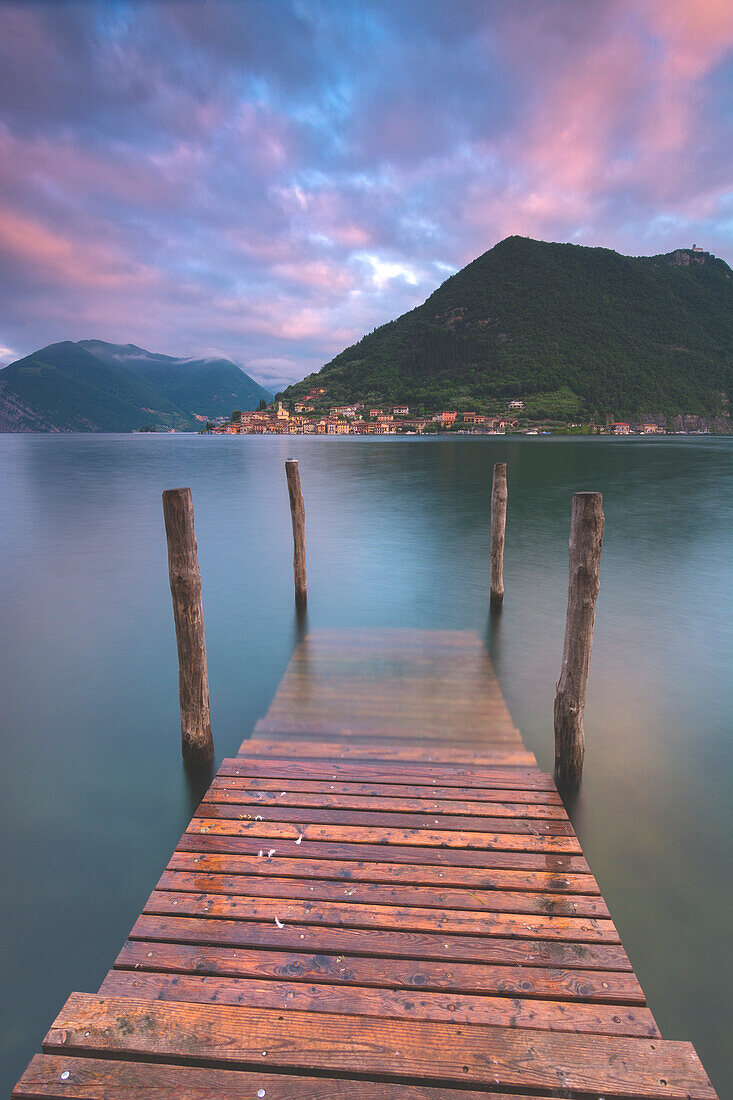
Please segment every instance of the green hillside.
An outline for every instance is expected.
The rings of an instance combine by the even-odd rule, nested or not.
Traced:
[[[216,359],[181,360],[154,354],[132,345],[113,345],[99,341],[63,342],[48,346],[0,370],[0,431],[128,432],[145,428],[188,430],[203,427],[200,419],[228,414],[232,408],[253,409],[262,397],[272,396],[230,360]]]
[[[733,389],[733,278],[729,266],[709,253],[683,250],[664,256],[629,258],[607,249],[541,242],[510,236],[443,283],[422,305],[364,337],[310,377],[284,391],[286,398],[301,397],[316,383],[326,387],[328,403],[403,401],[431,408],[505,407],[507,400],[525,399],[529,414],[608,419],[652,415],[696,414],[707,417],[726,416],[728,397]]]
[[[256,382],[232,361],[221,357],[190,358],[184,359],[149,352],[134,345],[115,345],[100,341],[81,341],[80,345],[109,362],[120,365],[157,388],[176,406],[186,411],[190,415],[197,412],[210,417],[229,415],[233,408],[247,410],[256,408],[261,399],[272,400],[272,394]]]

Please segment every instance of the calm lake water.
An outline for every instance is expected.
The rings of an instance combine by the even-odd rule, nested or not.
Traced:
[[[720,1095],[733,1095],[730,1034],[733,889],[731,865],[733,750],[733,439],[380,439],[162,436],[0,436],[0,596],[2,761],[4,1018],[0,1031],[2,1082],[10,1089],[70,990],[96,991],[192,813],[197,794],[189,790],[180,764],[176,658],[160,497],[163,488],[189,484],[193,489],[203,586],[216,757],[232,754],[268,706],[299,636],[292,598],[292,547],[283,462],[291,452],[299,457],[307,511],[309,625],[413,626],[475,629],[485,640],[516,722],[544,769],[553,763],[552,706],[563,640],[570,499],[575,490],[603,491],[606,533],[586,721],[588,747],[583,790],[570,812],[664,1037],[693,1039]],[[488,615],[488,522],[492,464],[508,461],[509,491],[504,609],[499,616]]]

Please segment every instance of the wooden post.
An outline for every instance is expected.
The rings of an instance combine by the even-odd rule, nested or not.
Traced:
[[[569,578],[566,625],[561,671],[556,687],[554,708],[555,750],[555,766],[558,783],[570,786],[578,785],[582,775],[585,741],[583,722],[594,629],[596,601],[599,589],[599,572],[604,530],[604,518],[601,493],[586,492],[573,495],[569,547]]]
[[[490,587],[490,602],[492,606],[500,606],[503,601],[504,592],[503,577],[503,568],[507,499],[508,494],[506,472],[507,467],[505,462],[501,462],[494,465],[491,503],[491,564]]]
[[[304,607],[307,601],[306,555],[305,548],[305,512],[300,480],[298,460],[290,457],[285,464],[290,504],[294,545],[293,565],[294,569],[295,600],[298,607]]]
[[[197,553],[191,488],[179,488],[163,491],[163,507],[168,551],[169,575],[174,614],[179,664],[179,692],[183,759],[188,763],[203,764],[212,761],[214,751],[209,709],[209,691],[200,576]]]

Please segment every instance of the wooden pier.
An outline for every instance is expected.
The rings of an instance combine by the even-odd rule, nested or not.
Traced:
[[[549,1097],[715,1100],[715,1093],[691,1044],[663,1040],[550,776],[541,772],[514,727],[485,650],[473,633],[402,630],[312,632],[298,647],[268,713],[234,759],[225,760],[98,993],[72,993],[12,1095],[19,1098],[202,1100],[474,1100],[488,1096],[513,1100]]]

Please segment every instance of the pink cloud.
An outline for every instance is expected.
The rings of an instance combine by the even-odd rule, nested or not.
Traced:
[[[0,207],[0,252],[24,269],[33,271],[41,284],[63,282],[82,288],[117,290],[132,286],[141,289],[143,284],[150,286],[155,280],[153,275],[141,265],[125,259],[116,253],[95,242],[79,242],[49,228],[36,219],[21,215],[7,208]]]
[[[51,339],[96,335],[184,354],[211,343],[275,373],[326,359],[371,328],[418,304],[450,272],[511,233],[653,252],[678,245],[680,233],[710,245],[729,240],[730,157],[726,155],[722,104],[713,101],[733,35],[729,0],[535,0],[523,4],[464,0],[461,19],[449,5],[411,4],[409,21],[394,5],[377,0],[367,33],[381,46],[368,53],[354,40],[349,4],[311,20],[307,4],[295,20],[288,5],[232,5],[225,18],[200,18],[189,5],[133,5],[122,18],[99,18],[104,5],[62,5],[0,6],[0,87],[5,122],[0,127],[0,290],[8,319],[2,342],[25,351]]]

